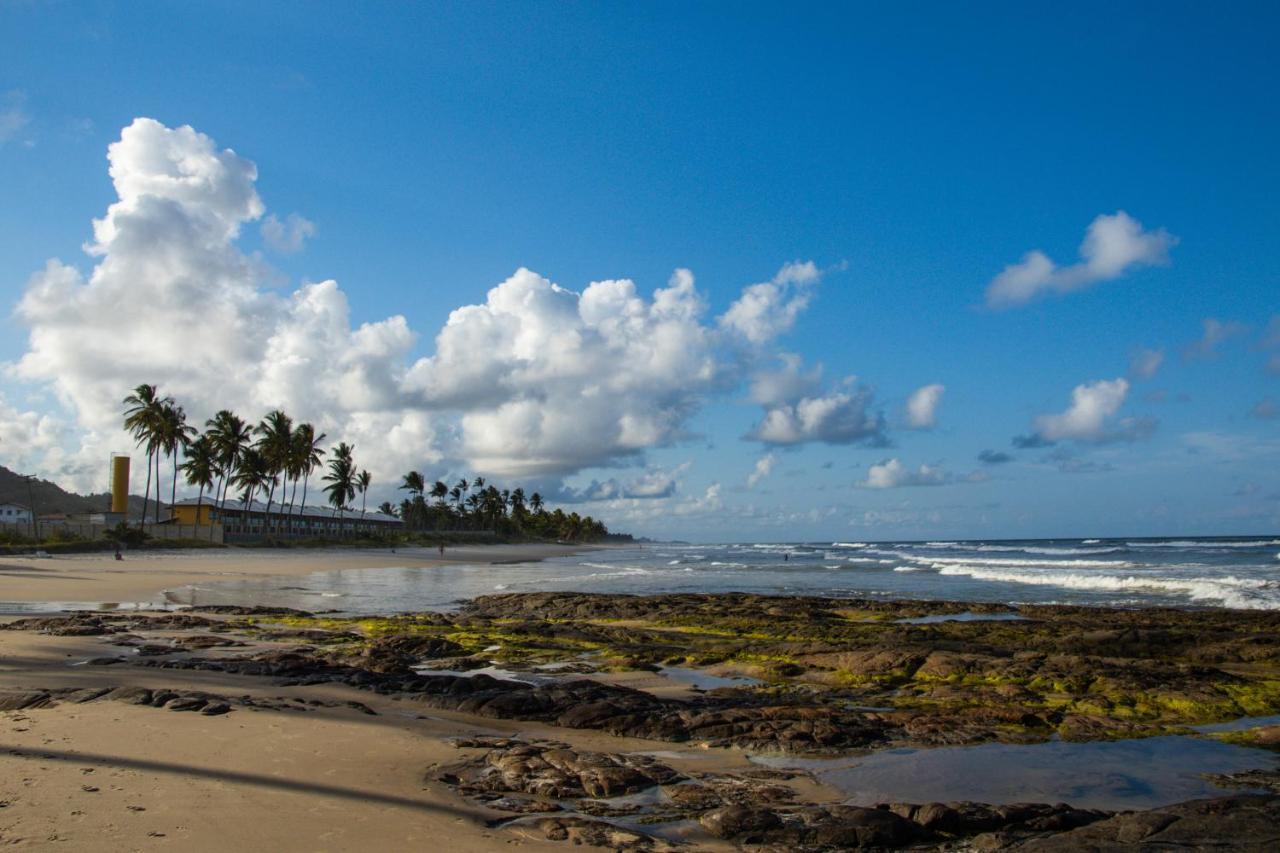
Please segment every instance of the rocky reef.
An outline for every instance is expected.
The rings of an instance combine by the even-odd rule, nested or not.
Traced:
[[[426,708],[667,742],[798,755],[830,755],[884,748],[1127,738],[1190,732],[1190,726],[1280,713],[1280,614],[1257,611],[1090,608],[779,597],[739,594],[637,596],[548,593],[481,597],[453,612],[354,617],[241,607],[158,615],[83,613],[18,620],[1,627],[67,636],[100,636],[120,652],[88,663],[209,671],[265,678],[293,687],[336,682]],[[1195,846],[1216,833],[1239,849],[1272,849],[1280,797],[1247,793],[1142,812],[1111,813],[1059,804],[903,803],[806,803],[777,774],[689,774],[642,755],[587,752],[556,741],[473,739],[460,743],[457,764],[430,770],[429,779],[509,817],[499,820],[554,838],[617,848],[658,849],[681,841],[662,827],[696,827],[703,837],[777,850],[966,846],[978,849],[1119,849],[1127,845]],[[230,697],[151,693],[144,704],[215,714],[243,703]],[[1274,727],[1213,735],[1224,740],[1267,748],[1280,743]],[[1220,783],[1274,791],[1274,771],[1260,769]],[[719,675],[715,689],[691,689],[666,676],[679,671]],[[34,694],[5,701],[31,708],[60,697]],[[147,634],[178,632],[162,642]]]

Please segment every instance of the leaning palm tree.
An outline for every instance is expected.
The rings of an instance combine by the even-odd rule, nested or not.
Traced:
[[[355,477],[355,485],[362,498],[362,505],[361,514],[362,522],[366,513],[367,501],[367,492],[371,484],[371,474],[366,469],[362,469]]]
[[[159,397],[156,385],[140,384],[122,402],[127,407],[125,411],[124,427],[134,438],[139,447],[145,446],[147,451],[147,483],[144,493],[144,501],[140,526],[145,525],[152,473],[152,462],[159,446],[160,416],[164,405],[172,400]],[[157,482],[157,502],[159,499],[159,483]]]
[[[321,464],[324,451],[320,446],[327,436],[322,433],[317,434],[313,424],[303,423],[298,426],[293,435],[293,462],[303,479],[302,512],[306,510],[306,499],[309,477]],[[289,514],[292,515],[292,500]]]
[[[219,468],[219,482],[216,497],[216,501],[221,509],[225,509],[226,495],[232,478],[245,451],[251,446],[252,429],[244,420],[225,408],[208,421],[206,425]]]
[[[207,434],[200,436],[188,446],[185,460],[181,467],[186,483],[199,488],[197,502],[196,525],[200,520],[204,490],[213,488],[215,478],[219,470],[215,450],[211,438]],[[210,530],[211,539],[213,527],[211,523]]]
[[[271,508],[274,498],[274,492],[279,476],[287,473],[293,446],[293,420],[281,410],[274,410],[266,415],[262,421],[253,431],[260,437],[254,446],[262,454],[272,479],[268,491],[268,499],[264,523],[269,533]]]

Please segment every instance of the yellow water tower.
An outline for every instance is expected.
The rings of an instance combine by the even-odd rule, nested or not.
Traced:
[[[114,453],[111,458],[111,481],[110,485],[111,499],[111,513],[127,514],[128,510],[129,482],[130,470],[130,458],[127,454]]]

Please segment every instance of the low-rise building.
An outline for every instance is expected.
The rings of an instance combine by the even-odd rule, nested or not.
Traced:
[[[225,536],[282,536],[337,538],[357,533],[400,530],[403,524],[399,518],[374,511],[345,510],[341,511],[329,506],[272,504],[269,513],[266,502],[254,501],[246,506],[242,501],[231,499],[221,502],[208,498],[189,498],[177,502],[172,508],[172,522],[181,525],[221,525]]]
[[[0,503],[0,524],[21,525],[30,525],[32,520],[31,510],[24,505],[10,502]]]

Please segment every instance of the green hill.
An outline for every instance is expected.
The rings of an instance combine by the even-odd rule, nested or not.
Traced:
[[[52,513],[79,513],[102,512],[109,509],[110,502],[109,493],[81,495],[67,491],[51,481],[37,479],[28,484],[25,477],[0,465],[0,503],[10,502],[28,506],[34,501],[37,514],[44,515]],[[140,514],[143,500],[141,496],[130,495],[130,514]]]

